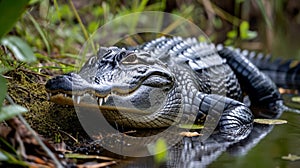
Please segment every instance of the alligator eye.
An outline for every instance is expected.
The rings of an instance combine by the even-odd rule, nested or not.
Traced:
[[[125,64],[133,64],[138,62],[137,57],[135,54],[131,54],[129,55],[122,60],[122,63]]]

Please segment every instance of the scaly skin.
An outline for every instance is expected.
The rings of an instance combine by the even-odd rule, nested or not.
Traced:
[[[192,123],[197,122],[203,123],[208,114],[212,116],[211,120],[219,120],[217,130],[228,139],[244,139],[251,131],[254,116],[249,108],[241,102],[244,92],[249,90],[241,90],[240,83],[245,84],[252,91],[258,88],[257,92],[247,93],[252,101],[259,104],[256,100],[262,100],[268,112],[276,106],[280,106],[280,96],[275,85],[245,58],[239,58],[234,51],[224,49],[216,50],[212,44],[200,43],[194,39],[184,39],[177,37],[171,39],[163,37],[130,49],[121,49],[116,47],[100,48],[98,55],[90,58],[78,74],[72,73],[55,77],[47,82],[46,88],[52,96],[50,100],[62,104],[71,104],[73,99],[79,105],[87,105],[83,97],[94,97],[99,104],[90,106],[99,108],[107,120],[111,123],[116,123],[125,127],[138,128],[158,128],[167,127],[176,124]],[[279,116],[280,111],[275,111],[270,117]],[[257,79],[262,80],[259,84],[251,84]],[[267,99],[268,95],[273,95],[273,99]]]

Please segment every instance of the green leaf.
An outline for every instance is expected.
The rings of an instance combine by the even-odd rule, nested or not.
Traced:
[[[8,157],[2,152],[0,150],[0,161],[8,161]]]
[[[19,114],[24,113],[28,111],[27,109],[19,105],[13,104],[15,105],[11,105],[3,106],[0,112],[0,122],[4,121],[5,120],[9,119]]]
[[[255,31],[250,31],[250,29],[247,33],[248,38],[247,36],[247,38],[248,40],[253,39],[257,37],[257,32]]]
[[[206,37],[202,35],[201,34],[198,38],[199,41],[202,42],[208,42],[207,37]]]
[[[232,44],[234,43],[232,39],[227,39],[227,41],[226,39],[224,43],[225,45],[226,46],[234,45]]]
[[[0,76],[0,109],[1,109],[3,102],[3,101],[5,98],[7,91],[7,87],[6,80],[1,74]]]
[[[243,21],[240,25],[239,30],[240,28],[240,35],[241,39],[247,39],[248,37],[249,23],[247,21]]]
[[[254,38],[257,37],[257,32],[255,31],[250,31],[249,28],[250,27],[248,22],[247,21],[243,21],[240,25],[239,30],[240,28],[240,38],[243,40],[249,40]]]
[[[232,39],[237,37],[237,31],[233,30],[232,30],[228,32],[227,33],[227,37]]]
[[[99,28],[99,22],[94,21],[90,22],[90,24],[88,26],[88,32],[92,34],[93,33]]]
[[[36,57],[35,57],[33,52],[30,46],[20,38],[16,36],[7,36],[9,37],[2,38],[0,42],[1,44],[6,46],[12,51],[14,55],[19,61],[28,62],[28,63],[36,61]]]
[[[15,23],[21,15],[26,9],[26,7],[28,4],[29,0],[20,0],[16,1],[12,0],[0,0],[0,38],[2,37],[11,30]]]
[[[221,19],[217,17],[213,20],[213,23],[214,27],[218,29],[222,28],[223,24]]]
[[[28,167],[29,165],[25,162],[21,160],[20,160],[10,153],[7,152],[0,148],[0,161],[3,162],[7,162],[11,164],[13,164],[17,167]]]
[[[154,147],[156,155],[154,155],[154,160],[156,164],[160,164],[166,161],[167,159],[167,148],[168,150],[167,144],[165,139],[159,138],[156,142],[155,147]]]

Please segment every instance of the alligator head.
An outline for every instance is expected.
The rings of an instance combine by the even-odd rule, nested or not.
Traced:
[[[155,58],[151,57],[149,53],[122,49],[115,47],[100,48],[97,55],[90,58],[78,73],[70,73],[54,77],[47,82],[45,86],[49,94],[52,101],[61,104],[73,104],[77,106],[88,106],[92,108],[99,108],[107,120],[112,123],[116,122],[125,126],[142,127],[152,127],[163,127],[168,126],[177,120],[177,114],[180,108],[181,99],[179,90],[176,86],[176,82],[172,72],[168,69],[167,65]],[[163,117],[162,116],[169,112],[169,118]],[[91,98],[96,101],[84,101]]]

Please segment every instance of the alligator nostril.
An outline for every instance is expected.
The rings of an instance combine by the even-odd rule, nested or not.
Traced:
[[[126,52],[124,51],[123,50],[120,54],[121,58],[122,57],[126,56]]]
[[[118,62],[122,60],[127,54],[127,52],[126,51],[122,51],[117,55],[116,60],[117,62],[118,60]]]
[[[123,51],[120,53],[120,57],[121,59],[124,58],[127,54],[127,52]]]

